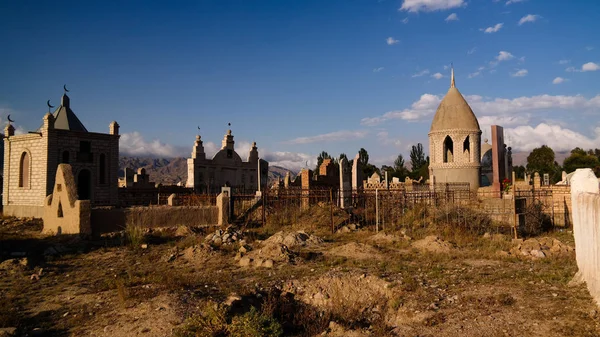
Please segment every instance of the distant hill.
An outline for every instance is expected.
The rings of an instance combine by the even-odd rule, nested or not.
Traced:
[[[160,158],[138,157],[120,157],[119,164],[119,177],[124,176],[124,170],[126,167],[131,168],[135,171],[139,168],[144,168],[150,176],[150,180],[157,183],[168,184],[176,184],[179,182],[185,183],[187,180],[187,159],[182,157],[174,158]],[[284,177],[289,170],[293,178],[297,173],[282,167],[269,165],[269,184],[279,179]]]
[[[529,156],[530,152],[513,152],[512,155],[513,160],[513,164],[514,166],[521,165],[526,166],[527,162],[527,157]],[[562,165],[564,161],[570,154],[570,152],[555,152],[555,161],[560,165]]]
[[[150,176],[150,180],[154,182],[166,184],[176,184],[180,181],[184,183],[187,181],[187,159],[182,157],[168,159],[164,158],[124,157],[120,157],[119,164],[119,175],[120,177],[124,176],[124,170],[126,167],[131,168],[135,171],[139,168],[144,168]]]

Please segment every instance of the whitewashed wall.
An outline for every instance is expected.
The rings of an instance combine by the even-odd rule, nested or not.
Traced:
[[[576,249],[576,254],[577,264],[579,269],[577,277],[586,282],[588,290],[597,303],[600,304],[600,193],[598,180],[591,169],[577,169],[571,181],[571,192],[573,215],[573,225]]]

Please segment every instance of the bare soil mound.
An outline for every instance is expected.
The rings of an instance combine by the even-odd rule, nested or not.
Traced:
[[[335,247],[329,250],[327,254],[338,256],[354,259],[383,259],[384,257],[377,249],[372,246],[367,244],[351,242],[347,244],[340,246]]]
[[[339,337],[361,337],[372,336],[371,332],[365,331],[361,331],[345,329],[344,327],[332,321],[329,324],[328,330],[323,333],[322,336]]]
[[[390,243],[394,243],[403,241],[408,240],[406,237],[399,236],[394,234],[389,234],[384,232],[380,232],[368,238],[368,241],[375,243],[384,243],[382,244]]]
[[[210,259],[214,256],[215,252],[209,247],[205,245],[194,245],[194,246],[186,248],[183,252],[184,259],[192,263],[197,264],[204,264]]]
[[[338,274],[331,273],[315,279],[310,279],[302,281],[290,281],[283,290],[295,294],[302,302],[325,309],[333,309],[341,307],[349,308],[355,310],[359,313],[364,311],[373,309],[386,302],[386,300],[393,297],[395,288],[390,287],[390,283],[382,279],[372,275],[360,274],[353,273],[347,274]]]
[[[303,231],[290,232],[286,233],[286,232],[281,231],[276,233],[263,242],[264,246],[275,244],[283,244],[289,248],[293,248],[299,246],[304,246],[317,245],[323,243],[322,239],[316,236],[308,234]]]
[[[452,244],[443,240],[436,236],[432,235],[420,240],[414,242],[412,245],[415,248],[422,251],[427,251],[435,253],[449,253],[453,248]]]

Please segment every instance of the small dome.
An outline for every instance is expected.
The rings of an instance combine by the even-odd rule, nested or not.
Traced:
[[[438,107],[430,128],[430,132],[452,129],[479,131],[480,127],[477,118],[463,96],[455,86],[454,79],[454,74],[452,70],[451,88],[450,88]]]

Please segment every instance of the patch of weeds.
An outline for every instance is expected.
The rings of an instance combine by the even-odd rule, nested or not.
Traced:
[[[140,248],[141,244],[145,243],[144,242],[144,232],[142,227],[138,225],[132,224],[134,223],[128,223],[125,229],[126,242],[134,249]]]
[[[423,322],[424,325],[430,327],[437,326],[446,322],[446,317],[443,313],[439,312],[438,312],[426,318]]]
[[[204,306],[202,314],[195,314],[187,318],[181,327],[177,328],[174,332],[175,337],[224,337],[229,336],[229,328],[227,320],[227,310],[225,306],[210,302]]]
[[[281,336],[283,332],[282,328],[278,321],[267,315],[256,310],[256,307],[251,307],[250,311],[240,316],[233,317],[232,321],[228,328],[230,337],[272,337]]]
[[[503,306],[509,306],[513,305],[516,301],[512,295],[505,293],[495,295],[482,297],[471,296],[467,296],[463,298],[464,302],[469,302],[475,304],[479,308],[485,308]]]
[[[390,308],[396,311],[401,307],[404,305],[402,297],[398,296],[391,300],[389,303]]]

